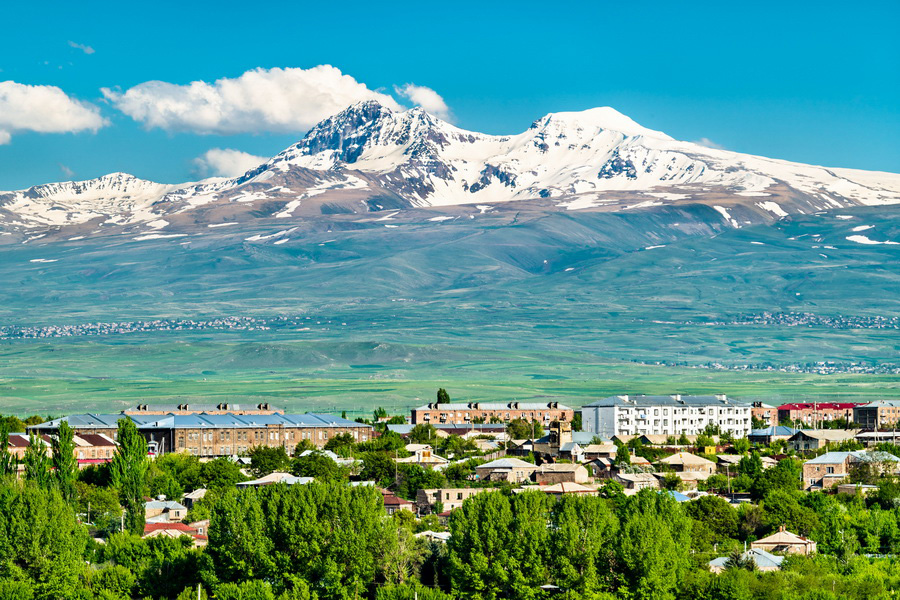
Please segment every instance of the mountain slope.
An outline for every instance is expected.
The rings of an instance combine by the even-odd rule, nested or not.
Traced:
[[[161,229],[184,231],[213,225],[271,219],[283,222],[325,215],[359,215],[391,209],[425,209],[452,214],[481,212],[498,203],[513,203],[516,209],[613,211],[651,208],[662,205],[702,203],[715,207],[719,219],[734,227],[776,220],[784,216],[861,205],[900,203],[900,175],[812,166],[703,147],[643,127],[610,108],[547,115],[518,135],[496,136],[462,130],[417,108],[399,113],[372,101],[356,104],[316,125],[301,141],[240,177],[179,185],[156,184],[119,173],[88,181],[44,185],[17,192],[0,193],[0,228],[7,231],[76,231],[83,235],[107,231],[144,234]]]

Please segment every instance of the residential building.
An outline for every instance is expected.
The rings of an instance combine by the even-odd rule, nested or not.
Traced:
[[[584,461],[591,461],[600,458],[604,458],[615,459],[617,452],[617,446],[612,443],[606,443],[604,444],[589,444],[582,449]]]
[[[165,496],[160,496],[161,499],[145,502],[145,521],[149,523],[160,523],[181,521],[187,515],[187,507],[178,502],[165,500]]]
[[[163,523],[146,523],[142,538],[147,539],[155,537],[164,537],[179,538],[182,536],[187,536],[191,538],[194,547],[202,547],[207,545],[208,541],[207,535],[199,532],[197,528],[191,526],[180,522],[165,522]]]
[[[760,548],[752,548],[742,554],[741,557],[744,561],[752,560],[758,571],[763,572],[780,570],[784,557],[774,555]],[[722,572],[727,568],[729,557],[719,557],[709,562],[708,565],[711,572],[718,574]]]
[[[777,407],[761,402],[751,402],[751,417],[764,421],[770,426],[778,425],[778,411]]]
[[[583,430],[609,438],[619,435],[660,435],[677,437],[682,434],[693,435],[701,434],[710,425],[718,427],[722,433],[728,432],[736,438],[745,437],[750,430],[751,420],[751,405],[729,399],[724,395],[706,396],[634,396],[623,395],[607,397],[582,407]]]
[[[370,440],[373,434],[372,427],[332,415],[311,413],[299,414],[178,414],[159,415],[145,414],[128,415],[147,440],[150,451],[155,453],[184,452],[203,457],[231,456],[244,453],[256,446],[283,447],[290,455],[300,440],[306,440],[321,448],[335,435],[349,433],[358,443]],[[101,434],[115,440],[119,420],[127,416],[120,414],[77,414],[29,427],[29,432],[55,434],[61,421],[67,421],[77,435]]]
[[[658,478],[651,473],[623,473],[619,472],[612,478],[616,481],[620,483],[627,489],[635,490],[648,489],[657,489],[660,487]]]
[[[752,430],[748,436],[748,440],[752,443],[759,444],[765,444],[767,445],[776,440],[786,440],[801,430],[790,427],[776,425],[765,428]]]
[[[423,446],[415,450],[411,456],[402,458],[395,458],[396,463],[411,464],[417,464],[422,466],[431,467],[447,465],[450,461],[445,458],[433,453],[431,447],[426,445],[418,445]]]
[[[715,473],[716,469],[716,463],[704,458],[685,452],[680,452],[660,460],[658,462],[671,468],[677,473],[693,473],[700,474],[703,479]]]
[[[900,400],[881,400],[857,406],[853,409],[853,416],[852,421],[860,427],[864,429],[873,430],[895,428],[900,420]]]
[[[389,516],[401,510],[407,510],[414,513],[416,506],[413,502],[400,497],[385,489],[381,489],[385,511]]]
[[[789,532],[782,526],[776,533],[753,542],[751,544],[751,549],[759,549],[769,552],[777,552],[785,554],[794,554],[809,555],[815,553],[817,545],[815,541],[811,540]]]
[[[74,454],[80,468],[84,468],[92,464],[109,462],[115,454],[116,448],[116,442],[107,435],[84,433],[80,435],[73,435]],[[14,455],[21,463],[30,439],[30,435],[23,433],[10,433],[7,451]],[[54,436],[45,433],[38,436],[48,457],[52,451],[52,440]]]
[[[869,431],[858,433],[855,437],[856,440],[866,447],[868,447],[886,442],[896,445],[900,445],[900,431],[879,431]]]
[[[821,486],[827,488],[846,479],[851,472],[853,466],[862,463],[868,463],[880,473],[887,472],[896,473],[900,464],[900,458],[886,452],[875,452],[853,451],[851,452],[829,452],[805,462],[802,467],[803,475],[803,482],[805,487]]]
[[[534,441],[531,450],[535,455],[547,460],[564,459],[582,463],[584,457],[583,447],[591,443],[594,437],[593,433],[583,432],[572,432],[571,423],[564,421],[557,421],[550,425],[548,434]]]
[[[314,481],[314,477],[299,477],[289,473],[281,472],[274,472],[257,479],[238,483],[236,485],[240,487],[259,487],[278,484],[295,485],[304,485]]]
[[[204,488],[199,488],[191,492],[185,494],[182,499],[182,503],[190,509],[197,503],[201,501],[205,496],[208,490]]]
[[[475,423],[471,422],[463,425],[451,424],[444,424],[432,422],[430,424],[436,429],[435,436],[441,438],[445,438],[451,435],[457,435],[468,439],[473,437],[485,435],[492,436],[497,440],[504,441],[507,439],[506,428],[506,423]],[[387,429],[403,437],[407,437],[416,425],[408,424],[388,424]]]
[[[541,487],[539,491],[558,497],[566,494],[585,496],[598,496],[598,491],[594,488],[589,488],[574,482],[560,482],[554,484]]]
[[[497,488],[447,488],[443,489],[420,489],[417,493],[416,504],[419,514],[428,514],[434,511],[435,506],[439,501],[442,506],[442,512],[451,511],[461,507],[464,501],[473,496],[486,491],[492,491]]]
[[[717,460],[716,464],[718,472],[722,474],[735,474],[738,465],[745,455],[725,455],[716,455]],[[760,461],[764,470],[770,468],[777,464],[776,460],[768,456],[760,456]]]
[[[795,403],[785,404],[778,407],[778,416],[779,422],[799,423],[816,428],[826,422],[844,419],[849,423],[854,421],[854,408],[865,403],[857,403],[847,402],[843,403],[823,402],[806,403]]]
[[[590,475],[586,467],[580,464],[574,463],[551,463],[540,465],[534,473],[534,480],[540,484],[554,484],[566,482],[577,483],[585,483],[589,481]]]
[[[797,452],[801,452],[817,450],[833,444],[838,444],[855,438],[860,430],[850,430],[828,429],[816,430],[811,429],[807,430],[800,430],[788,439],[788,446]]]
[[[498,481],[508,481],[512,483],[521,483],[530,480],[531,476],[537,468],[535,465],[519,459],[510,457],[506,457],[483,464],[475,468],[477,478],[481,480]]]
[[[571,422],[574,416],[574,409],[558,402],[538,403],[517,402],[499,403],[490,403],[475,402],[471,403],[430,403],[412,410],[411,420],[413,424],[427,423],[436,424],[451,424],[464,425],[478,422],[487,423],[493,420],[505,423],[518,419],[537,422],[547,426],[554,421],[564,421]]]

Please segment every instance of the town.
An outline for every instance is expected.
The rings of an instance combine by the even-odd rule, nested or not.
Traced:
[[[82,586],[116,596],[190,597],[209,592],[219,598],[270,597],[337,598],[350,588],[376,598],[527,597],[668,597],[690,597],[736,586],[763,598],[773,576],[783,585],[800,585],[791,574],[808,562],[840,566],[841,585],[852,586],[854,560],[860,569],[889,569],[900,542],[900,451],[894,430],[900,417],[900,402],[768,404],[716,395],[615,395],[575,408],[556,402],[453,402],[442,388],[436,401],[412,408],[409,415],[390,415],[380,408],[369,419],[314,413],[290,414],[272,404],[140,404],[117,414],[74,414],[53,419],[5,417],[0,422],[0,443],[7,448],[0,469],[7,479],[0,501],[3,539],[22,542],[60,525],[89,534],[80,549],[96,566],[66,588],[72,592]],[[274,547],[281,552],[322,553],[302,569],[262,559]],[[150,556],[161,553],[191,567],[162,582]],[[19,580],[21,594],[48,597],[37,574]],[[502,576],[484,559],[502,551],[507,556]],[[20,558],[8,543],[5,556],[45,570],[36,556]],[[42,520],[36,531],[17,530],[14,523],[23,518]],[[646,536],[666,549],[653,563]],[[517,535],[526,535],[541,547],[517,548]],[[362,544],[352,559],[334,546]],[[298,528],[289,552],[285,527]],[[324,534],[320,522],[346,523]],[[631,556],[632,571],[620,570]],[[343,560],[349,564],[328,575]]]

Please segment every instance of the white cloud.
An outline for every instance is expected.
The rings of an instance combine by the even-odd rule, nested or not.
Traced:
[[[305,131],[323,119],[336,113],[355,102],[373,99],[396,111],[402,108],[391,96],[374,91],[331,65],[322,65],[307,69],[293,68],[253,69],[233,79],[224,78],[211,83],[196,81],[183,85],[157,81],[143,82],[123,92],[102,88],[103,95],[117,108],[146,127],[182,132],[187,131],[204,134],[232,134],[246,132],[290,132]]]
[[[66,177],[70,178],[74,177],[75,173],[72,169],[65,165],[61,163],[57,163],[61,171]]]
[[[709,138],[704,137],[700,139],[693,142],[698,145],[713,149],[723,150],[727,149],[725,147],[709,139]]]
[[[210,176],[236,177],[265,162],[267,158],[250,154],[236,149],[213,148],[194,160],[195,173],[201,177]]]
[[[91,46],[74,42],[70,40],[68,43],[70,47],[80,50],[86,54],[90,55],[95,53],[95,50]]]
[[[2,81],[0,85],[0,144],[9,143],[13,133],[21,131],[30,131],[42,133],[57,133],[76,132],[88,130],[96,131],[107,123],[95,105],[70,98],[60,88],[53,86],[19,84],[13,81]]]
[[[427,112],[441,119],[450,119],[451,115],[449,107],[441,96],[431,88],[416,85],[408,82],[405,86],[395,86],[395,91],[402,96],[409,99],[412,103],[423,108]]]

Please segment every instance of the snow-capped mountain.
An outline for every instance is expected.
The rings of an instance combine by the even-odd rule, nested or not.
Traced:
[[[27,229],[83,225],[93,227],[138,225],[158,230],[171,224],[203,224],[263,217],[290,219],[325,214],[354,214],[393,209],[524,203],[547,210],[621,210],[675,203],[711,204],[734,227],[754,217],[771,220],[793,213],[804,213],[857,205],[900,203],[900,175],[845,169],[831,169],[741,154],[676,140],[663,133],[645,128],[611,108],[550,114],[534,122],[528,130],[516,135],[498,136],[466,131],[438,119],[418,108],[398,113],[372,100],[354,105],[318,124],[299,142],[241,177],[178,185],[157,184],[118,173],[89,181],[41,185],[19,192],[0,193],[0,228]]]

